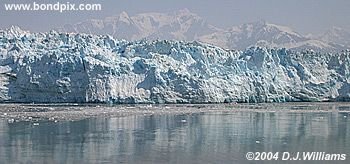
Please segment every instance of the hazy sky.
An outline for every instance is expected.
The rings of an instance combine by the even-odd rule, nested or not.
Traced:
[[[204,18],[210,23],[220,27],[227,27],[260,20],[264,20],[271,23],[289,26],[295,30],[302,33],[318,33],[323,32],[330,27],[335,26],[346,28],[350,28],[350,0],[1,0],[0,17],[0,28],[4,28],[13,25],[17,25],[23,28],[34,31],[46,31],[52,28],[67,24],[78,22],[93,18],[103,18],[109,16],[118,14],[124,10],[130,15],[145,12],[170,12],[186,8]],[[5,3],[32,3],[33,1],[40,3],[54,2],[87,3],[102,3],[102,11],[92,12],[68,12],[62,13],[50,11],[21,11],[5,11],[4,6]]]

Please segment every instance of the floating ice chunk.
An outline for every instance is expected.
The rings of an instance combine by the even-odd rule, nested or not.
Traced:
[[[11,118],[12,119],[8,119],[8,123],[14,123],[15,121],[15,119]]]

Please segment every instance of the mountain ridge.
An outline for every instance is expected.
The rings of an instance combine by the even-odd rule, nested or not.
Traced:
[[[193,41],[196,40],[229,49],[234,49],[243,50],[250,46],[263,46],[270,47],[287,48],[295,50],[312,49],[319,51],[323,51],[327,52],[338,51],[345,49],[349,49],[350,45],[350,33],[345,30],[338,27],[330,30],[317,37],[311,37],[307,35],[303,35],[297,32],[290,27],[273,24],[266,21],[258,21],[239,25],[223,29],[209,23],[203,18],[187,9],[177,11],[168,13],[161,13],[153,12],[136,14],[131,16],[125,11],[117,15],[100,19],[93,19],[74,24],[68,24],[56,29],[60,32],[69,32],[93,34],[103,35],[107,34],[120,39],[125,39],[131,41],[144,39],[153,40],[157,39]]]

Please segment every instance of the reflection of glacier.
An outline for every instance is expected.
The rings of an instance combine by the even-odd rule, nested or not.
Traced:
[[[0,158],[4,161],[9,163],[14,160],[17,162],[36,161],[71,163],[95,163],[99,161],[138,163],[161,163],[169,161],[175,163],[223,163],[227,161],[236,161],[232,163],[245,163],[244,154],[249,151],[320,151],[346,153],[350,151],[350,122],[340,113],[307,113],[267,112],[263,113],[249,112],[242,112],[230,113],[221,112],[217,113],[200,113],[189,115],[171,115],[133,116],[105,119],[91,119],[73,122],[49,123],[41,123],[39,127],[34,127],[27,123],[2,124],[0,136]],[[186,124],[180,120],[187,120]]]
[[[108,36],[98,36],[82,34],[67,34],[54,32],[46,33],[30,33],[14,28],[0,32],[0,102],[8,101],[17,102],[99,102],[132,103],[199,103],[222,102],[274,102],[297,101],[341,101],[350,99],[350,55],[348,51],[338,54],[322,54],[311,51],[299,52],[294,52],[284,49],[269,49],[257,47],[253,47],[244,51],[226,50],[213,46],[196,42],[191,43],[179,41],[145,41],[129,42],[112,38]]]

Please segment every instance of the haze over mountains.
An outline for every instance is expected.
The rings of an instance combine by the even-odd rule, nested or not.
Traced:
[[[119,39],[134,40],[147,39],[152,40],[159,39],[174,40],[199,41],[212,44],[223,48],[243,50],[251,46],[257,45],[267,47],[283,47],[296,50],[309,49],[328,52],[339,51],[350,48],[350,32],[344,29],[338,27],[334,27],[323,34],[312,36],[303,35],[288,27],[277,25],[263,21],[248,23],[225,29],[219,28],[214,25],[210,24],[204,19],[186,9],[170,13],[143,13],[131,16],[124,12],[118,15],[104,18],[105,19],[94,19],[74,24],[68,24],[56,30],[63,32],[85,33],[92,34],[110,35]]]

